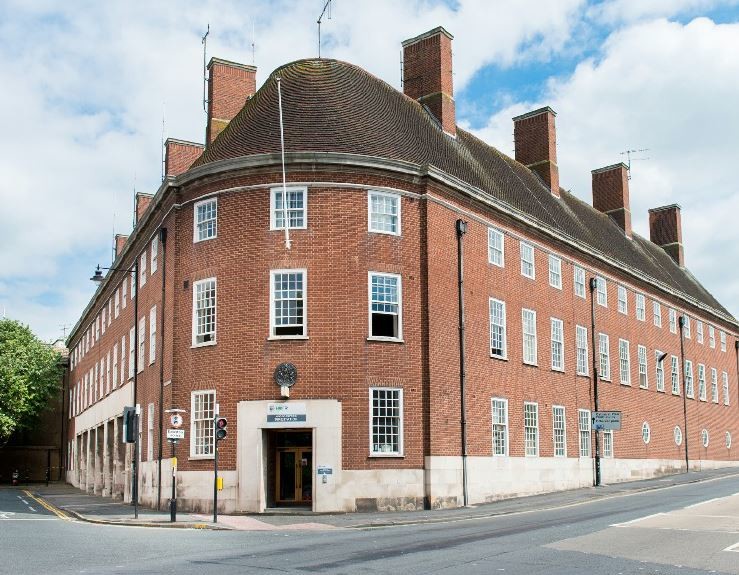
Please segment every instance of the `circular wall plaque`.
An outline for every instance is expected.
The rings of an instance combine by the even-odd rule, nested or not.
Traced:
[[[276,368],[274,374],[274,378],[277,384],[282,387],[291,387],[296,383],[297,377],[297,369],[293,363],[281,363]]]

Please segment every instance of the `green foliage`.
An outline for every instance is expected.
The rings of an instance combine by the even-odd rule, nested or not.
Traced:
[[[14,431],[29,426],[40,412],[46,407],[51,396],[60,391],[62,371],[59,353],[38,339],[29,328],[14,320],[2,319],[0,323],[0,446],[4,445]]]

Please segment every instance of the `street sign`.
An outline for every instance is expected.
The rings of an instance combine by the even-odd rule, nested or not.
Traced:
[[[593,429],[597,431],[608,430],[621,430],[621,411],[601,411],[592,413],[592,419]]]
[[[185,437],[185,430],[183,429],[167,429],[167,439],[184,439]]]
[[[175,428],[178,428],[182,426],[183,422],[183,418],[181,415],[177,414],[173,414],[170,418],[171,425]]]
[[[318,466],[317,469],[317,475],[332,475],[333,471],[331,467],[325,466]]]

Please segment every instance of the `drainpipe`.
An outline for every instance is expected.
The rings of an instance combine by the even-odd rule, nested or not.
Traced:
[[[459,326],[460,390],[461,434],[463,505],[468,507],[467,460],[466,424],[465,403],[465,336],[464,309],[463,276],[463,237],[467,230],[467,223],[459,218],[456,222],[458,262],[458,292]]]
[[[735,341],[736,358],[737,370],[737,401],[739,404],[739,339]]]
[[[160,370],[159,377],[160,381],[159,408],[158,453],[158,476],[157,483],[158,487],[157,500],[157,509],[161,509],[161,488],[163,440],[163,423],[164,412],[163,408],[164,394],[164,347],[165,313],[166,293],[165,289],[166,281],[166,251],[167,229],[164,227],[159,230],[159,238],[162,248],[162,280],[160,320],[160,343],[159,352]]]
[[[689,473],[689,461],[688,440],[689,442],[687,411],[687,386],[684,353],[684,334],[685,316],[681,315],[678,322],[680,331],[680,343],[681,363],[681,367],[683,383],[683,401],[684,423],[685,432],[684,435],[684,447],[685,453],[686,473]]]
[[[595,318],[595,292],[597,288],[597,278],[591,276],[589,284],[591,298],[591,335],[592,357],[593,383],[593,399],[594,411],[597,413],[599,409],[598,388],[598,372],[596,358],[596,341]],[[601,486],[601,464],[600,447],[599,432],[596,428],[595,433],[595,471],[594,486]]]

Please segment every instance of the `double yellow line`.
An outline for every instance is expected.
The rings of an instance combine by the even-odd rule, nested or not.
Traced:
[[[61,519],[65,520],[70,521],[71,519],[65,512],[57,508],[50,503],[45,500],[41,498],[36,496],[27,490],[23,490],[26,495],[35,501],[44,508],[49,511],[53,513]]]

